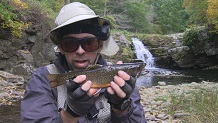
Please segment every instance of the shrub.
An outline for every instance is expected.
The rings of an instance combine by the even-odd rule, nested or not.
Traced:
[[[23,32],[21,31],[25,28],[28,28],[29,25],[31,25],[31,23],[26,23],[19,19],[19,14],[14,14],[17,12],[16,10],[29,8],[28,7],[26,3],[19,0],[13,0],[10,2],[5,1],[0,3],[0,19],[1,27],[7,29],[7,28],[10,29],[11,33],[13,36],[21,38],[23,36]]]
[[[186,31],[184,34],[183,40],[182,40],[184,44],[184,45],[189,46],[190,46],[198,42],[198,35],[199,29],[197,28],[191,28],[191,29]]]

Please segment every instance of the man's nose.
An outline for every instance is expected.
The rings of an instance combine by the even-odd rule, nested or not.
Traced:
[[[77,48],[76,53],[81,54],[85,53],[85,51],[81,46],[81,44],[78,49]]]

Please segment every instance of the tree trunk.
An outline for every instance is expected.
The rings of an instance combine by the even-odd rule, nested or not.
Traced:
[[[106,16],[107,8],[107,2],[105,0],[104,7],[105,5],[104,10],[104,16]]]

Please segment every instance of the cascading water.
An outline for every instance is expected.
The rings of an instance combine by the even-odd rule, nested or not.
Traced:
[[[135,48],[135,52],[137,59],[139,59],[143,61],[145,64],[146,62],[146,64],[145,68],[148,69],[152,69],[156,68],[154,66],[154,60],[153,56],[149,51],[143,44],[140,40],[136,38],[132,38],[132,41]],[[146,76],[140,76],[137,80],[136,85],[139,86],[152,86],[153,77],[150,73],[149,71],[145,72],[147,73]]]
[[[143,44],[140,40],[136,38],[132,38],[132,41],[134,45],[135,49],[135,53],[137,57],[137,59],[139,59],[143,61],[145,64],[146,62],[146,67],[144,68],[155,68],[154,64],[154,60],[153,56],[147,48],[147,47],[143,45]]]
[[[146,66],[144,70],[144,75],[142,71],[142,75],[137,79],[136,85],[139,86],[152,86],[154,81],[154,77],[157,76],[156,78],[159,79],[160,76],[168,76],[172,74],[176,74],[176,73],[170,70],[159,68],[155,67],[154,63],[154,59],[153,56],[147,48],[147,47],[143,45],[143,44],[140,40],[136,38],[132,38],[132,41],[135,48],[135,53],[137,57],[137,59],[139,59],[145,62],[146,64]]]

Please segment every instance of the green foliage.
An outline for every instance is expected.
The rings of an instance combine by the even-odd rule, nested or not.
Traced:
[[[212,26],[210,30],[210,31],[215,32],[218,34],[218,6],[217,8],[218,4],[218,1],[214,0],[208,0],[208,3],[207,16],[208,25]]]
[[[172,104],[168,107],[170,108],[170,112],[181,111],[190,114],[180,120],[184,121],[182,122],[191,123],[205,123],[205,121],[209,123],[216,123],[218,120],[218,92],[217,88],[203,89],[205,88],[199,88],[199,89],[188,91],[190,92],[184,92],[181,94],[180,95],[176,94],[172,94],[171,97],[171,102]]]
[[[185,9],[189,16],[189,19],[187,20],[187,24],[194,24],[203,25],[201,24],[206,23],[206,18],[207,2],[209,0],[184,0],[183,5],[184,8],[185,6]]]
[[[150,0],[149,3],[151,8],[153,8],[154,14],[154,19],[153,23],[157,25],[160,25],[161,31],[164,34],[168,34],[176,32],[180,32],[184,31],[186,24],[186,19],[188,18],[187,14],[182,6],[182,4],[183,0],[154,0],[156,1]]]
[[[122,50],[123,51],[122,55],[123,59],[122,58],[123,62],[129,62],[133,59],[134,53],[130,47],[123,47]]]
[[[64,1],[62,0],[27,0],[29,5],[31,5],[31,9],[37,11],[39,11],[39,13],[42,13],[42,16],[46,16],[46,17],[55,19],[55,18],[60,10],[64,5]]]
[[[217,5],[217,1],[211,0],[112,0],[114,1],[106,0],[77,0],[77,2],[81,2],[87,5],[96,12],[96,14],[102,17],[106,18],[111,21],[112,27],[114,29],[124,30],[128,31],[141,33],[168,34],[178,32],[182,32],[191,25],[209,25],[210,31],[217,32],[218,28]],[[48,20],[53,26],[54,19],[61,8],[65,4],[65,0],[11,0],[9,1],[2,1],[0,4],[0,20],[2,28],[9,28],[14,35],[21,38],[21,30],[29,26],[28,22],[22,21],[23,16],[28,15],[29,11],[36,11],[36,13],[42,13],[40,18],[49,18],[53,20]],[[69,0],[70,2],[74,2],[76,0]],[[29,16],[33,16],[30,13]],[[28,5],[24,4],[27,3]]]
[[[128,15],[127,16],[130,21],[130,25],[134,26],[132,27],[134,28],[130,29],[131,31],[138,32],[142,32],[146,33],[144,32],[150,33],[150,27],[147,17],[146,19],[147,12],[146,14],[148,6],[145,3],[137,1],[136,2],[126,1],[123,5],[124,10],[126,10],[126,12],[124,12]]]
[[[107,13],[108,7],[107,2],[108,4],[108,0],[77,0],[76,2],[80,2],[85,4],[89,6],[90,8],[94,10],[95,13],[101,16],[105,16]],[[71,2],[75,2],[75,1],[71,0]]]
[[[184,33],[183,40],[182,40],[184,44],[184,45],[191,46],[200,41],[198,39],[198,35],[199,29],[197,28],[190,28],[192,29],[188,30]]]
[[[134,1],[130,0],[115,0],[111,1],[107,0],[94,0],[90,1],[84,0],[78,0],[78,2],[81,2],[86,4],[96,12],[96,14],[97,14],[103,17],[108,18],[111,22],[112,20],[112,27],[116,29],[125,29],[129,31],[144,32],[150,33],[151,31],[150,32],[151,26],[150,28],[149,23],[146,16],[147,16],[147,9],[148,7],[146,3],[145,5],[145,2],[138,0]]]
[[[119,28],[119,25],[117,24],[115,19],[114,16],[110,15],[106,15],[105,17],[104,15],[104,18],[110,21],[111,25],[112,28],[115,29]]]
[[[28,27],[28,26],[32,24],[30,23],[26,23],[19,19],[19,13],[14,13],[16,12],[15,9],[26,9],[26,5],[25,3],[18,0],[14,0],[13,2],[14,6],[13,6],[8,2],[1,2],[0,5],[0,17],[1,27],[6,29],[9,28],[11,32],[11,33],[13,36],[21,38],[23,35],[22,31],[23,29]],[[17,6],[19,7],[16,7]]]

